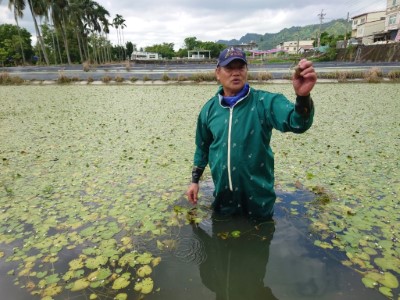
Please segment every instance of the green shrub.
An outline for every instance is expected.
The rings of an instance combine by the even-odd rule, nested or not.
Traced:
[[[94,81],[93,76],[92,78],[91,76],[87,78],[87,83],[92,83]]]
[[[131,77],[130,80],[131,82],[135,82],[139,79],[135,77]]]
[[[150,81],[151,79],[148,75],[144,75],[143,80],[144,81]]]

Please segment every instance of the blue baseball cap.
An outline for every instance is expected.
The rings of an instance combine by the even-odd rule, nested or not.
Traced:
[[[221,66],[224,67],[234,60],[240,60],[247,64],[246,56],[245,52],[238,48],[230,47],[231,48],[227,48],[220,52],[220,54],[218,59],[217,66]]]

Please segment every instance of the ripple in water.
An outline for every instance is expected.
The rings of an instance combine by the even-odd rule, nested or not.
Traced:
[[[207,256],[205,252],[203,244],[199,239],[194,236],[192,237],[186,237],[178,238],[177,242],[177,246],[174,255],[181,261],[188,263],[194,263],[199,265],[206,260]]]

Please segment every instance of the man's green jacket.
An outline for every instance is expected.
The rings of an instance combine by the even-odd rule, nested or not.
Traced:
[[[314,112],[313,103],[310,97],[297,97],[296,104],[292,103],[283,95],[250,88],[249,93],[241,99],[232,107],[224,105],[221,86],[216,95],[206,103],[199,114],[196,132],[196,149],[194,157],[194,166],[203,170],[209,163],[215,188],[213,206],[216,211],[223,214],[243,214],[258,218],[270,218],[273,214],[273,208],[276,197],[274,189],[274,158],[270,143],[273,128],[282,132],[304,133],[312,125]]]

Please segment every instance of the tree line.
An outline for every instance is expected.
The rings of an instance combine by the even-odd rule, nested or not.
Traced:
[[[110,21],[110,13],[100,4],[92,0],[8,0],[8,7],[14,15],[15,24],[0,24],[0,62],[4,65],[22,65],[34,63],[53,64],[69,64],[86,62],[99,64],[108,62],[125,60],[136,48],[132,42],[125,42],[124,37],[125,20],[119,13]],[[192,50],[197,47],[211,51],[211,56],[216,57],[223,45],[211,42],[201,42],[194,37],[190,37],[185,40],[185,48],[175,52],[173,43],[165,43],[146,47],[144,51],[160,53],[164,58],[181,57],[187,57],[187,50]],[[36,44],[32,46],[31,34],[24,28],[19,27],[19,20],[24,17],[25,8],[28,8],[33,20],[36,37]],[[117,30],[117,45],[112,45],[108,37],[111,26]]]
[[[123,17],[118,14],[109,22],[110,13],[102,6],[93,0],[8,0],[8,7],[13,13],[16,25],[3,24],[0,33],[0,54],[3,58],[7,55],[6,60],[10,60],[15,63],[20,62],[24,64],[37,60],[42,61],[47,65],[54,63],[65,63],[69,64],[86,61],[102,63],[117,58],[121,59],[127,54],[123,51],[127,48],[123,46],[123,30],[126,26]],[[27,31],[19,26],[19,20],[24,17],[24,9],[28,7],[33,19],[37,42],[33,50]],[[110,27],[116,27],[119,45],[113,47],[108,39]],[[39,24],[40,20],[44,20],[44,24]],[[33,51],[35,55],[31,56]]]

